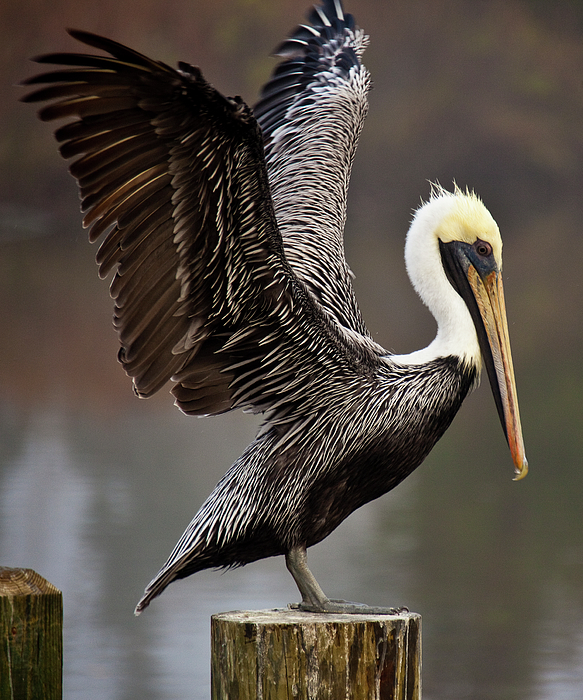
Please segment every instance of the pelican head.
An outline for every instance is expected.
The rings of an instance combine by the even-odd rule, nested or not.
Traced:
[[[473,193],[457,189],[452,193],[436,187],[429,201],[416,212],[407,237],[405,256],[408,273],[415,289],[436,318],[438,329],[436,338],[426,349],[395,359],[410,363],[423,363],[439,357],[455,356],[479,369],[485,365],[502,425],[510,448],[515,467],[515,480],[523,478],[528,470],[522,435],[508,330],[502,282],[502,240],[495,220],[479,198]]]

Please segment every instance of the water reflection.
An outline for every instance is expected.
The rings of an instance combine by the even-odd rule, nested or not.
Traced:
[[[583,692],[583,636],[582,621],[578,602],[571,591],[564,590],[561,585],[557,585],[553,590],[549,591],[548,608],[540,623],[537,638],[541,663],[536,672],[536,684],[539,689],[536,698],[551,698],[555,700],[571,700]]]
[[[116,686],[120,681],[117,665],[121,640],[114,630],[108,630],[99,624],[103,590],[103,572],[101,557],[88,541],[87,531],[91,524],[91,513],[96,495],[95,476],[80,468],[74,457],[67,433],[70,427],[58,410],[34,415],[20,437],[22,441],[19,453],[4,465],[0,503],[2,528],[0,532],[0,559],[7,565],[34,568],[65,593],[64,622],[65,629],[64,652],[67,661],[66,690],[79,698],[94,697],[93,679],[99,679],[99,687],[104,697],[117,697]]]
[[[73,414],[57,403],[25,416],[5,410],[0,468],[0,560],[4,565],[33,567],[65,592],[65,686],[68,699],[208,699],[210,614],[227,609],[281,607],[298,595],[280,557],[226,573],[204,572],[173,585],[138,619],[131,613],[142,589],[168,553],[187,522],[228,463],[237,455],[254,431],[253,421],[243,416],[195,422],[156,405],[148,409],[138,402],[138,410],[112,416]],[[537,566],[521,567],[520,538],[486,559],[488,546],[501,546],[483,532],[484,542],[461,547],[454,533],[441,530],[449,512],[466,509],[450,489],[449,502],[441,502],[441,474],[444,466],[430,463],[394,493],[354,514],[328,540],[311,551],[311,564],[330,595],[381,604],[407,604],[424,614],[424,698],[505,698],[537,700],[577,699],[583,687],[583,643],[580,586]],[[427,552],[434,546],[441,566]],[[464,523],[472,530],[472,519],[464,515]],[[456,549],[450,562],[446,551]]]

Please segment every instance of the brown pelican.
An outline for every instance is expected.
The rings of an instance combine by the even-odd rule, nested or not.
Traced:
[[[138,604],[138,614],[174,580],[207,568],[240,566],[267,556],[283,555],[302,596],[301,608],[321,611],[354,609],[327,598],[306,565],[306,549],[325,538],[355,509],[394,488],[420,464],[449,425],[485,365],[519,479],[527,472],[509,343],[501,277],[502,243],[495,220],[474,193],[435,187],[429,200],[416,212],[406,241],[406,264],[412,283],[437,320],[437,337],[427,348],[408,355],[393,355],[372,340],[359,311],[343,249],[347,189],[353,157],[367,109],[369,75],[360,60],[368,39],[336,0],[325,0],[279,49],[282,59],[253,111],[239,97],[225,98],[204,79],[199,69],[181,62],[176,70],[106,38],[75,30],[70,35],[107,55],[55,54],[36,59],[62,68],[30,79],[27,84],[44,85],[24,99],[50,103],[39,111],[41,120],[69,119],[56,133],[63,158],[76,158],[69,169],[79,183],[90,241],[104,237],[96,257],[102,277],[113,271],[114,324],[121,344],[119,358],[140,397],[149,397],[171,380],[177,405],[189,415],[212,415],[239,408],[264,414],[264,423],[253,441],[210,494]]]

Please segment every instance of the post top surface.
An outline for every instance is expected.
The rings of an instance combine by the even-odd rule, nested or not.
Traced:
[[[32,569],[4,567],[0,566],[0,596],[35,595],[59,594],[62,592]]]
[[[350,624],[356,622],[369,622],[373,621],[382,622],[394,621],[403,622],[420,621],[421,615],[414,612],[405,612],[394,615],[378,614],[312,613],[286,608],[280,609],[246,610],[238,610],[214,614],[211,618],[226,622],[261,624],[294,624],[317,623]]]

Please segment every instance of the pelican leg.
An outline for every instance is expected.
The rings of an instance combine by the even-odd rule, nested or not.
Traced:
[[[398,615],[409,611],[406,607],[395,608],[377,607],[369,606],[364,604],[349,602],[342,600],[331,600],[325,594],[307,565],[307,552],[305,546],[297,546],[290,549],[286,554],[286,566],[294,579],[302,596],[302,603],[290,604],[289,608],[310,612],[357,614]]]
[[[298,604],[301,609],[316,608],[319,610],[324,610],[325,606],[331,602],[325,594],[307,565],[307,552],[305,546],[298,546],[290,549],[286,554],[286,566],[294,579],[299,589],[302,596],[302,603]]]

